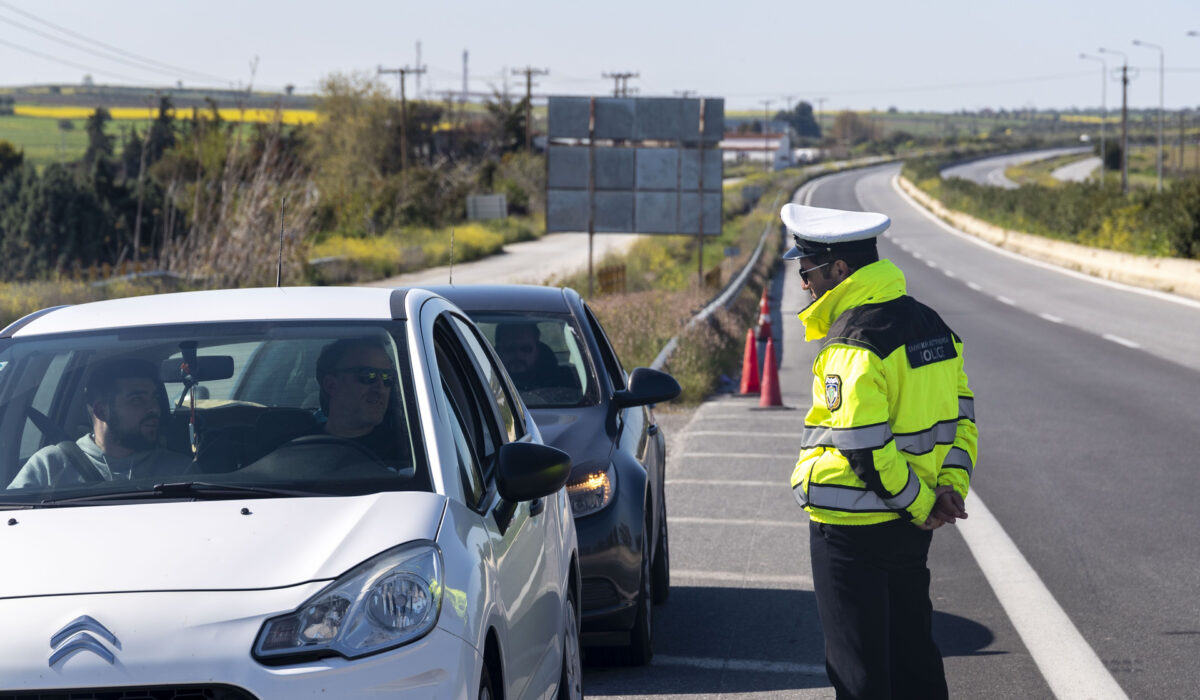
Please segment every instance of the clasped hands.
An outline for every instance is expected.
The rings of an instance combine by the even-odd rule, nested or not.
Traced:
[[[963,499],[953,487],[946,485],[935,487],[935,503],[925,523],[916,526],[923,530],[935,530],[945,524],[954,524],[958,518],[968,518]]]

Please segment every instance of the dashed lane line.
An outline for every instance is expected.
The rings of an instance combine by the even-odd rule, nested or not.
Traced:
[[[775,438],[785,438],[794,437],[785,434],[781,434],[777,432],[760,432],[738,431],[707,431],[702,430],[698,431],[691,431],[689,434],[693,436],[746,437]]]
[[[770,520],[744,519],[721,519],[698,517],[681,517],[671,516],[669,521],[672,525],[677,524],[702,524],[708,526],[746,526],[763,527],[794,528],[807,527],[807,522]]]
[[[1172,294],[1130,285],[1096,277],[1024,256],[994,245],[957,229],[939,218],[919,204],[899,186],[899,175],[892,177],[891,183],[893,188],[910,206],[939,227],[968,242],[996,253],[1035,266],[1096,284],[1139,294],[1195,308],[1200,308],[1200,301]]]
[[[1038,313],[1039,317],[1050,322],[1060,324],[1064,322],[1063,318],[1047,313]]]
[[[948,277],[953,279],[957,279],[958,275],[954,271],[947,269],[943,270],[944,275]]]
[[[669,478],[664,482],[668,485],[698,485],[718,487],[777,487],[790,489],[784,481],[723,480],[715,480],[676,478]]]
[[[1104,340],[1105,339],[1131,349],[1140,349],[1141,346],[1137,343],[1131,340],[1118,336],[1106,333],[1101,336]]]
[[[997,296],[996,300],[1004,304],[1011,306],[1016,306],[1016,302],[1010,298],[1003,296]]]
[[[713,452],[690,452],[672,456],[678,459],[694,458],[713,459],[727,459],[736,458],[759,459],[794,459],[798,454],[798,450],[787,454],[763,453],[735,453]]]
[[[751,673],[775,673],[826,677],[824,665],[733,659],[721,659],[701,657],[683,657],[655,654],[651,662],[651,666],[667,666],[697,668],[705,670],[750,672]]]
[[[811,576],[744,573],[702,570],[677,570],[673,568],[671,572],[672,580],[678,580],[685,579],[689,581],[726,583],[740,583],[774,585],[801,588],[808,590],[812,589],[813,581]]]
[[[978,292],[983,290],[982,286],[974,282],[967,282],[967,286],[971,289]]]

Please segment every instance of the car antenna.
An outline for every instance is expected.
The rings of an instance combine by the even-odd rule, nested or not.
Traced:
[[[451,230],[450,243],[450,253],[449,276],[449,284],[453,286],[453,274],[455,230],[452,226]]]
[[[284,232],[284,216],[286,204],[286,193],[282,198],[280,211],[279,226],[279,242],[278,251],[277,274],[276,287],[281,287],[282,267]]]

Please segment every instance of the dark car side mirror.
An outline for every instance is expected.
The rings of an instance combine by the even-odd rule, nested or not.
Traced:
[[[502,445],[498,451],[496,476],[497,488],[502,500],[494,509],[494,516],[502,534],[507,529],[517,504],[523,501],[531,501],[551,495],[563,487],[569,478],[571,467],[571,458],[566,452],[544,444],[525,442],[513,442]]]
[[[544,444],[527,442],[511,442],[501,446],[498,453],[497,487],[501,497],[510,502],[528,501],[544,497],[556,492],[565,485],[570,473],[571,459],[568,454],[556,448]]]
[[[681,388],[677,381],[670,375],[664,372],[644,367],[635,368],[630,376],[629,389],[614,392],[613,403],[620,408],[658,403],[676,398],[681,392]]]

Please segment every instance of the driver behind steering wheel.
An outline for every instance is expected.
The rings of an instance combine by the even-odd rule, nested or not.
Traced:
[[[85,383],[84,395],[93,430],[73,442],[68,440],[42,448],[31,457],[9,485],[9,489],[140,478],[183,473],[191,464],[190,456],[168,450],[159,445],[159,436],[169,416],[164,416],[165,394],[158,367],[147,361],[130,358],[119,358],[99,362],[94,365]]]
[[[327,419],[319,432],[355,442],[386,462],[397,460],[398,454],[395,432],[388,429],[385,419],[393,402],[393,393],[397,388],[397,374],[386,348],[378,338],[364,337],[337,340],[323,347],[316,364],[316,377],[320,391],[320,406]]]

